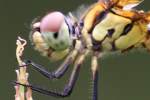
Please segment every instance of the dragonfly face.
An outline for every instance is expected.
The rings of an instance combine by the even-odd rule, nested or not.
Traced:
[[[67,53],[68,52],[68,48],[71,46],[72,42],[72,41],[69,31],[70,33],[69,28],[71,27],[69,27],[64,15],[62,13],[58,12],[52,12],[43,17],[40,22],[37,22],[33,24],[33,28],[34,32],[31,35],[31,40],[35,46],[36,49],[41,52],[45,55],[47,56],[51,56],[51,58],[58,58],[57,55],[61,56],[59,58],[60,58],[64,57]]]

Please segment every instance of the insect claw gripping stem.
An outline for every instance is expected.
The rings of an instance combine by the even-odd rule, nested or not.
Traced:
[[[77,80],[79,73],[79,72],[81,65],[82,64],[87,53],[87,52],[82,53],[84,54],[78,55],[80,56],[76,59],[74,67],[69,80],[68,82],[69,83],[65,85],[67,86],[65,86],[63,91],[59,93],[57,92],[51,91],[46,89],[40,88],[42,87],[35,86],[31,84],[28,85],[19,83],[20,82],[15,82],[15,84],[17,84],[27,87],[29,87],[33,90],[41,93],[44,94],[56,97],[66,97],[70,95],[71,94]]]
[[[71,53],[70,54],[66,59],[64,63],[55,71],[54,72],[50,72],[45,69],[46,68],[42,66],[38,64],[37,64],[30,60],[26,60],[26,64],[29,65],[31,65],[34,69],[35,70],[42,74],[44,76],[50,79],[57,78],[59,78],[64,75],[64,74],[67,70],[69,66],[74,60],[77,54],[77,51],[75,54],[74,51]],[[25,65],[21,66],[22,67]]]
[[[56,78],[60,78],[67,70],[70,63],[67,63],[64,67],[63,65],[63,70],[60,71],[62,72],[56,73],[56,71],[52,72],[47,71],[44,67],[40,65],[35,63],[32,61],[31,60],[30,64],[34,69],[35,70],[42,74],[44,76],[50,79]]]
[[[31,64],[31,61],[29,60],[24,60],[25,65],[24,63],[24,65],[20,65],[17,67],[26,67]]]
[[[71,63],[73,62],[77,55],[80,49],[81,44],[80,40],[79,42],[78,40],[74,50],[67,56],[64,62],[65,63],[62,63],[60,67],[59,66],[57,70],[53,72],[49,72],[49,71],[45,69],[46,68],[42,66],[38,64],[37,64],[30,60],[25,60],[25,61],[27,65],[31,65],[34,69],[35,70],[42,74],[44,76],[50,79],[57,78],[59,78],[64,75],[68,68]]]
[[[49,91],[45,89],[38,86],[33,85],[29,84],[28,85],[26,84],[22,84],[18,82],[14,81],[13,84],[16,84],[21,85],[25,87],[29,87],[33,90],[46,95],[50,95],[56,97],[64,97],[64,95],[58,93],[53,91]]]

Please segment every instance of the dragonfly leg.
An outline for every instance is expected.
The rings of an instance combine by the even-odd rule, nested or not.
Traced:
[[[92,100],[98,100],[98,63],[97,58],[98,60],[97,56],[93,56],[92,59],[91,69],[92,73],[92,79],[93,83],[92,81],[93,85],[93,91]]]
[[[87,30],[86,30],[84,27],[82,31],[83,37],[83,38],[88,48],[91,49],[92,47],[92,42],[91,37]]]
[[[42,66],[38,64],[37,64],[32,61],[29,60],[27,61],[26,62],[27,65],[31,65],[34,69],[35,70],[42,74],[44,76],[50,79],[57,78],[59,78],[64,75],[64,74],[67,70],[70,64],[73,62],[77,55],[79,51],[81,44],[82,43],[78,41],[76,44],[75,49],[69,54],[65,60],[56,71],[50,72],[49,71],[45,69],[46,68]]]
[[[26,87],[29,87],[33,90],[41,93],[44,94],[56,97],[66,97],[70,95],[71,94],[74,87],[79,74],[79,72],[81,65],[83,62],[87,53],[87,52],[80,55],[79,56],[76,60],[74,66],[74,67],[69,80],[67,85],[65,87],[62,92],[58,93],[58,92],[51,91],[46,89],[44,89],[40,87],[30,84],[29,85],[23,84],[16,82],[14,83],[17,84],[22,85]]]

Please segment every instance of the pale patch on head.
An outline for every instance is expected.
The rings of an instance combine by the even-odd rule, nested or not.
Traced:
[[[32,25],[33,29],[38,28],[40,28],[40,22],[37,22]]]

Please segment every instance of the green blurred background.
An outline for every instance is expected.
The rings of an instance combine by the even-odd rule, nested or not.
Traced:
[[[79,5],[85,4],[89,4],[95,1],[90,0],[0,0],[0,46],[1,44],[0,53],[0,94],[0,100],[14,100],[14,96],[15,92],[13,87],[10,83],[11,81],[16,79],[15,68],[16,70],[17,66],[15,55],[16,43],[17,35],[27,39],[30,31],[30,24],[35,17],[41,16],[51,11],[55,10],[59,10],[66,14],[70,11],[74,11]],[[135,52],[127,53],[119,55],[111,55],[102,59],[99,62],[101,69],[100,71],[99,94],[101,100],[150,100],[150,54],[144,51],[142,52],[137,51]],[[70,97],[63,99],[59,99],[60,100],[91,100],[91,86],[90,59],[87,59],[81,69],[79,78],[72,94]],[[38,73],[34,71],[29,68],[30,78],[30,83],[40,84],[44,87],[47,87],[53,90],[57,89],[58,90],[62,90],[64,85],[69,77],[72,68],[68,70],[64,77],[59,80],[48,80],[42,76]],[[59,64],[54,62],[50,62],[45,58],[39,55],[39,53],[33,50],[29,43],[25,51],[25,58],[32,59],[36,62],[40,64],[45,65],[47,69],[52,70],[56,69]],[[34,100],[58,100],[58,99],[50,96],[46,96],[35,92],[33,94]],[[146,10],[150,9],[148,0],[145,0],[139,8]]]

